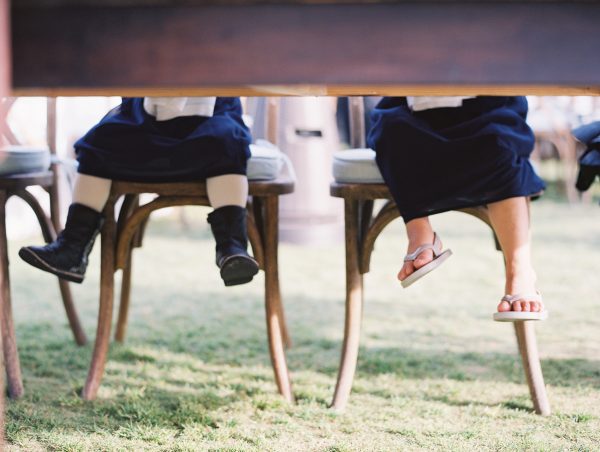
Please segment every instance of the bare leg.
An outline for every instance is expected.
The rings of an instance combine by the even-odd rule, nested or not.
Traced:
[[[207,186],[207,193],[211,206],[215,209],[229,205],[235,205],[245,208],[247,203],[248,191],[248,181],[246,175],[231,174],[208,178],[206,182]]]
[[[505,294],[536,294],[536,276],[531,259],[529,206],[527,197],[514,197],[488,205],[490,218],[492,225],[500,243],[505,260],[506,275]],[[522,301],[514,302],[512,306],[505,300],[498,305],[498,312],[512,311],[538,312],[543,309],[542,303],[535,301]]]
[[[409,241],[408,245],[407,254],[414,252],[421,245],[433,243],[434,237],[434,233],[428,217],[413,219],[406,224],[407,236]],[[404,262],[402,268],[397,276],[399,280],[403,280],[415,271],[427,264],[433,260],[433,250],[423,250],[414,261]]]
[[[73,195],[73,203],[81,204],[91,208],[99,212],[103,210],[109,195],[112,181],[111,180],[83,174],[78,174],[75,183]]]

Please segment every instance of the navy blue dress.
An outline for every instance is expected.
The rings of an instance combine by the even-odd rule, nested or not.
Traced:
[[[525,97],[480,97],[464,100],[462,107],[438,108],[414,112],[408,107],[405,97],[382,98],[371,114],[372,126],[368,135],[368,145],[376,151],[376,161],[405,222],[418,218],[459,208],[477,206],[513,197],[533,195],[542,191],[545,187],[544,183],[535,173],[529,161],[534,144],[534,135],[526,123],[527,103]]]
[[[158,121],[143,109],[143,98],[123,98],[122,103],[111,111],[83,137],[75,143],[80,173],[108,179],[141,182],[173,182],[203,180],[207,178],[227,174],[246,174],[246,164],[250,154],[251,135],[242,120],[241,104],[238,98],[217,98],[213,117],[193,116],[183,116],[164,121]]]

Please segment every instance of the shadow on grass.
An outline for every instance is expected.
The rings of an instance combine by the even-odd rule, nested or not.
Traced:
[[[465,353],[445,352],[441,353],[427,352],[419,352],[392,348],[368,349],[361,349],[359,356],[358,372],[367,375],[387,374],[391,373],[406,378],[414,379],[429,378],[446,378],[459,381],[484,380],[506,381],[520,383],[525,382],[519,354],[479,353]],[[555,386],[586,386],[600,389],[600,361],[593,361],[582,359],[544,359],[541,364],[546,383]]]
[[[238,369],[233,373],[248,373],[247,369],[268,369],[270,365],[266,339],[249,328],[249,332],[231,331],[229,326],[216,324],[199,332],[197,328],[181,326],[177,333],[167,337],[158,331],[147,333],[156,340],[136,339],[127,344],[111,344],[108,363],[116,366],[114,371],[108,366],[107,373],[114,380],[126,367],[128,376],[136,376],[143,380],[147,367],[159,369],[158,378],[164,378],[164,369],[180,368],[190,373],[214,374],[215,378],[221,378],[219,369]],[[517,351],[513,353],[439,352],[386,347],[374,348],[362,347],[359,353],[357,375],[366,377],[389,374],[405,379],[448,379],[458,381],[503,381],[522,384],[525,380],[520,358]],[[37,325],[35,333],[46,339],[29,343],[20,351],[25,373],[33,378],[69,381],[85,378],[92,346],[78,347],[65,337],[50,338],[53,328]],[[341,343],[323,338],[297,340],[296,345],[287,352],[290,372],[310,370],[334,378],[337,373]],[[543,359],[542,367],[546,383],[555,386],[600,388],[600,361],[581,359]],[[174,374],[167,379],[175,386],[180,383],[195,386],[193,380],[179,381]],[[265,380],[264,375],[257,375],[255,380]]]

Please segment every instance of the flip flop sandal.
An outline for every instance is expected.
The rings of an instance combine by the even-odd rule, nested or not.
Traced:
[[[493,313],[493,320],[501,322],[530,321],[541,321],[547,319],[548,315],[548,311],[544,308],[539,312],[514,311],[498,312]],[[512,306],[514,302],[519,301],[538,302],[542,303],[542,295],[538,292],[535,294],[523,294],[507,295],[503,296],[501,301],[506,301]]]
[[[431,249],[434,256],[433,260],[417,270],[403,280],[401,282],[402,287],[406,288],[424,276],[438,267],[452,255],[452,251],[449,249],[442,251],[441,242],[437,233],[434,233],[434,239],[433,244],[428,244],[420,246],[412,253],[405,255],[404,262],[414,261],[423,251]]]

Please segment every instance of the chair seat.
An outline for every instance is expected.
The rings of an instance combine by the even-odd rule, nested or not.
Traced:
[[[247,176],[250,181],[261,180],[271,180],[277,178],[282,168],[284,160],[282,153],[277,147],[270,143],[260,139],[256,144],[250,144],[251,155],[247,164]]]
[[[27,188],[27,187],[36,185],[44,187],[50,187],[53,183],[53,173],[50,171],[44,171],[40,172],[8,175],[0,175],[0,189],[5,190],[17,190]]]
[[[46,171],[50,166],[50,151],[46,148],[39,148],[24,146],[9,146],[0,148],[0,176],[28,173],[32,173]]]
[[[352,149],[335,152],[333,158],[333,175],[336,183],[363,184],[382,184],[384,181],[375,160],[375,152],[371,149]]]

